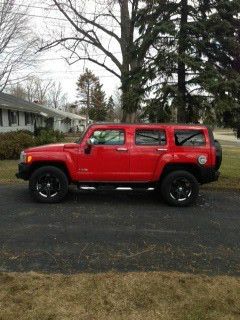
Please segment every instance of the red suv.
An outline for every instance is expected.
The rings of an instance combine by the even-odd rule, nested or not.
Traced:
[[[200,184],[209,183],[218,179],[222,156],[221,148],[218,142],[214,139],[212,131],[207,126],[197,125],[153,124],[92,124],[85,132],[79,141],[71,143],[56,144],[30,148],[22,152],[17,177],[29,181],[29,187],[31,194],[35,200],[47,203],[55,203],[60,201],[67,195],[69,184],[75,184],[80,188],[84,186],[98,187],[104,185],[110,185],[115,188],[124,187],[138,188],[136,187],[154,188],[154,192],[160,196],[170,205],[185,206],[192,204],[197,198]]]

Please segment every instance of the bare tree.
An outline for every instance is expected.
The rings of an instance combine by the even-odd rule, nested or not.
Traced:
[[[63,92],[63,89],[61,84],[59,81],[58,83],[54,82],[49,91],[47,97],[48,99],[48,103],[49,107],[57,109],[61,109],[65,108],[67,101],[67,97],[66,93]]]
[[[25,82],[25,86],[27,94],[27,98],[29,102],[36,102],[40,104],[47,104],[48,102],[48,97],[50,90],[52,90],[54,83],[52,80],[43,80],[35,76],[30,76],[32,77],[28,77],[27,81]]]
[[[9,87],[7,92],[12,95],[18,98],[25,100],[27,100],[27,94],[26,90],[22,84],[18,83],[14,85],[11,85],[10,89]]]
[[[67,61],[72,64],[80,60],[84,61],[87,60],[103,68],[118,78],[121,82],[123,116],[122,121],[134,122],[136,117],[136,111],[140,104],[141,97],[144,92],[142,82],[138,80],[143,78],[141,73],[146,55],[154,38],[154,30],[153,26],[149,25],[145,33],[141,36],[136,32],[137,18],[137,14],[141,1],[137,0],[95,0],[90,1],[74,0],[51,0],[52,4],[60,11],[68,24],[69,29],[63,27],[57,35],[54,29],[55,40],[42,44],[40,51],[55,47],[61,45],[71,53]]]
[[[58,109],[62,109],[66,107],[67,103],[67,94],[63,91],[61,83],[57,83],[51,80],[44,80],[35,76],[29,76],[26,81],[21,82],[21,84],[18,83],[11,86],[8,90],[8,92],[16,97],[26,100],[30,102],[34,102],[40,104],[45,105],[51,108]]]
[[[28,17],[27,19],[28,8],[22,9],[17,5],[15,5],[15,1],[9,0],[2,0],[0,3],[0,88],[1,92],[5,88],[7,84],[12,83],[20,77],[24,77],[23,70],[33,64],[34,58],[33,56],[36,51],[36,38],[33,38],[32,33],[28,25]]]

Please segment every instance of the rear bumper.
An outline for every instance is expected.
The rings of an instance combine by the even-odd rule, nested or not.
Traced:
[[[16,173],[16,177],[19,179],[28,180],[30,175],[30,165],[22,163],[21,162],[18,166],[18,173]]]
[[[213,182],[218,180],[220,175],[220,172],[215,170],[215,168],[205,168],[203,167],[199,170],[201,170],[200,177],[200,183],[203,184]]]

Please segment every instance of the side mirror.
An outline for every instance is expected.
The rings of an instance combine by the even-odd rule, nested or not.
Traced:
[[[90,154],[91,152],[92,146],[94,145],[94,141],[93,140],[95,139],[91,138],[89,139],[88,139],[86,143],[85,154]]]
[[[87,144],[88,146],[92,146],[93,144],[93,142],[91,138],[87,140]]]
[[[94,145],[94,138],[91,138],[87,140],[87,145],[90,146]]]

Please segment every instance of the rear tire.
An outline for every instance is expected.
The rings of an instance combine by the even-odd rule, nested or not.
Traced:
[[[162,181],[160,190],[162,198],[170,205],[173,206],[184,207],[189,206],[195,203],[198,197],[199,191],[199,184],[194,175],[186,171],[182,171],[178,170],[180,171],[175,171],[167,175]]]
[[[68,180],[66,174],[60,169],[56,167],[52,166],[44,166],[34,171],[29,180],[29,187],[30,193],[33,199],[38,202],[47,203],[58,203],[64,199],[68,192]]]

